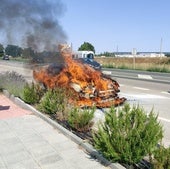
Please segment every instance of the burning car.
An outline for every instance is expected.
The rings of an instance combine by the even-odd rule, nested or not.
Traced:
[[[84,107],[90,107],[95,106],[99,108],[104,108],[108,107],[115,106],[122,104],[125,102],[126,98],[119,98],[118,96],[119,88],[119,84],[113,79],[106,75],[102,74],[102,72],[97,70],[96,70],[87,64],[84,64],[72,58],[72,53],[68,50],[64,50],[62,47],[61,54],[64,59],[65,63],[62,65],[53,64],[41,69],[33,71],[33,76],[36,81],[43,84],[45,87],[53,89],[54,88],[59,87],[63,87],[67,89],[68,90],[72,90],[76,96],[77,100],[75,100],[75,97],[71,98],[70,99],[72,103],[74,102],[77,106]]]

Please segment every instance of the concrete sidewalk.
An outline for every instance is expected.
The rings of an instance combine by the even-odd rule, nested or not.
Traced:
[[[75,143],[68,138],[63,134],[39,117],[35,115],[30,111],[23,109],[12,102],[12,101],[2,94],[0,94],[0,169],[103,169],[110,168],[104,166],[94,159],[91,156]]]

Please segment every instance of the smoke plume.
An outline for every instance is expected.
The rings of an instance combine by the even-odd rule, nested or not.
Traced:
[[[22,47],[30,47],[36,51],[41,51],[45,50],[50,51],[56,51],[58,43],[64,43],[67,38],[65,33],[59,23],[59,19],[62,15],[65,9],[63,5],[60,0],[0,0],[0,43],[11,44],[15,44]]]

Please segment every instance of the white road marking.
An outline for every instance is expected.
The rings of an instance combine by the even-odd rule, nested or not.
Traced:
[[[163,121],[170,122],[170,119],[168,119],[161,117],[159,117],[157,118]]]
[[[140,74],[138,74],[138,78],[145,79],[153,79],[150,75]]]
[[[168,92],[163,91],[160,93],[169,95],[170,93]]]
[[[158,99],[159,98],[160,99],[164,99],[169,97],[167,97],[158,95],[146,94],[132,94],[120,93],[126,97],[129,97],[141,99]]]
[[[146,92],[146,90],[150,90],[150,89],[138,87],[133,87],[133,88],[141,90],[145,90]]]
[[[123,84],[119,84],[120,87],[126,86]]]
[[[102,73],[107,75],[111,75],[113,73],[110,71],[102,71]]]

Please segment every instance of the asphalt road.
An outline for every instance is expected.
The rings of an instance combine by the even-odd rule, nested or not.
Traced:
[[[119,69],[115,69],[103,68],[102,71],[109,72],[110,72],[113,77],[125,78],[132,79],[137,79],[142,81],[145,80],[152,82],[161,83],[165,83],[170,85],[170,73],[161,73],[155,72],[143,71],[131,70]]]
[[[15,62],[11,61],[13,62],[6,60],[8,61],[5,61],[1,60],[0,63],[0,70],[1,74],[2,72],[13,71],[14,71],[24,76],[28,82],[32,82],[33,81],[33,77],[32,76],[33,72],[31,68],[30,70],[30,65],[26,65],[22,63],[18,62]]]
[[[170,146],[170,107],[170,74],[164,74],[147,72],[133,71],[135,72],[129,71],[127,71],[123,70],[123,72],[118,70],[110,70],[107,73],[111,75],[120,85],[120,91],[119,96],[121,97],[125,97],[127,98],[127,102],[132,105],[139,105],[143,107],[146,112],[150,112],[153,109],[156,114],[158,114],[158,118],[163,126],[164,130],[164,137],[163,142],[166,146]],[[21,74],[29,81],[33,81],[32,74],[32,70],[27,66],[21,63],[13,63],[9,61],[0,61],[0,72],[11,71],[15,71]],[[99,117],[101,114],[101,112],[99,112]]]

